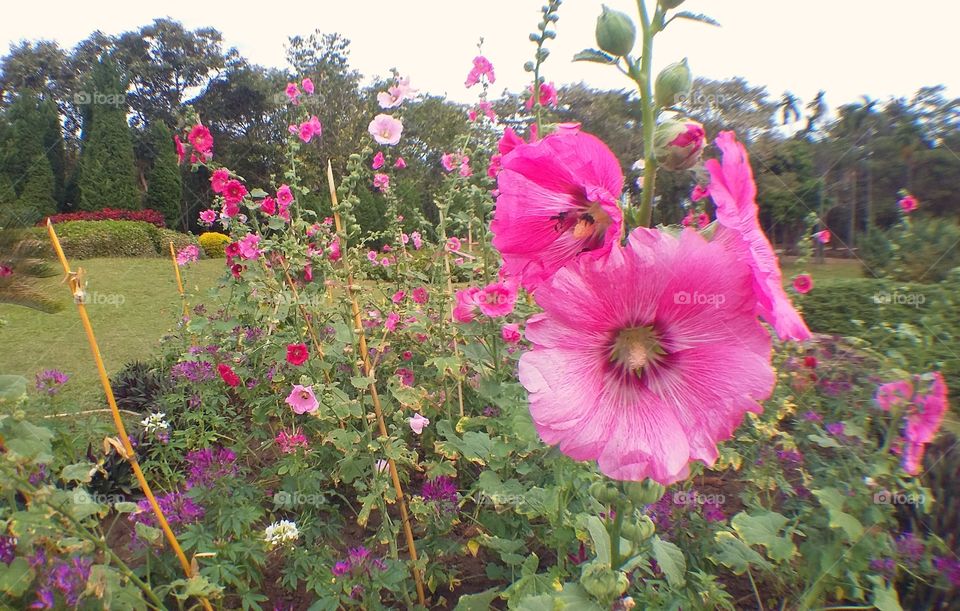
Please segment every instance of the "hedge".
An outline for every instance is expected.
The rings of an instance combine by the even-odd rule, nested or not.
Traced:
[[[95,211],[84,211],[56,214],[45,218],[36,225],[45,227],[47,218],[54,224],[75,221],[125,220],[147,222],[161,228],[165,226],[163,213],[151,209],[135,210],[105,208]]]
[[[99,257],[154,257],[160,255],[169,256],[169,241],[173,240],[176,250],[190,244],[198,244],[194,236],[156,227],[150,223],[139,221],[125,221],[101,220],[99,221],[70,221],[57,224],[55,228],[66,256],[72,259],[79,259]],[[48,239],[46,229],[34,227],[33,231],[46,243]]]

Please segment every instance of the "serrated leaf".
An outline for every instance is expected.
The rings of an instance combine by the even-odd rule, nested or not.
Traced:
[[[361,390],[366,389],[375,381],[373,377],[355,376],[350,378],[351,385],[355,388]]]
[[[654,557],[666,577],[668,582],[671,587],[679,587],[685,584],[686,563],[682,550],[674,544],[670,542],[664,541],[658,536],[654,536],[652,543],[652,548]]]
[[[142,538],[151,543],[155,542],[158,540],[162,533],[160,529],[152,527],[141,522],[137,522],[135,525],[135,531],[138,537]]]
[[[766,512],[761,514],[753,515],[742,512],[736,515],[731,521],[731,525],[743,541],[749,545],[760,545],[766,548],[767,554],[770,559],[779,562],[789,559],[796,553],[796,548],[789,535],[780,534],[788,522],[787,517],[775,512]]]
[[[695,13],[688,11],[682,11],[673,15],[673,18],[677,18],[690,20],[699,22],[716,27],[721,27],[720,23],[714,19],[702,13]]]
[[[584,61],[605,64],[616,64],[616,58],[598,49],[589,48],[581,51],[575,54],[572,61]]]

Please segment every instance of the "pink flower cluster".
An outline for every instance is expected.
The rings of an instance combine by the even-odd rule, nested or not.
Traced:
[[[932,442],[944,419],[948,406],[946,385],[940,372],[916,376],[912,379],[896,381],[879,386],[874,400],[880,408],[903,417],[902,438],[892,447],[900,453],[904,470],[912,475],[919,474],[926,445]]]
[[[481,82],[483,76],[489,84],[494,84],[496,80],[493,65],[488,59],[481,55],[474,58],[472,67],[465,81],[465,87],[469,88]]]
[[[515,282],[507,280],[492,283],[482,288],[475,287],[459,290],[455,295],[456,304],[453,311],[453,318],[459,322],[468,323],[473,321],[477,311],[491,318],[507,316],[514,310],[517,297],[518,288]]]
[[[469,163],[471,162],[469,157],[460,153],[444,153],[441,158],[441,164],[446,172],[451,172],[458,167],[460,176],[465,177],[471,176],[472,172]]]
[[[391,109],[399,106],[406,100],[410,100],[415,98],[418,91],[409,85],[409,79],[398,79],[397,83],[393,86],[389,87],[386,92],[380,92],[376,97],[381,108],[386,109]]]

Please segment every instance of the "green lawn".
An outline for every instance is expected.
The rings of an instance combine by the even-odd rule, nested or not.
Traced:
[[[148,358],[155,352],[160,337],[175,327],[181,310],[172,263],[168,258],[103,258],[71,261],[74,271],[80,266],[86,273],[88,298],[87,308],[106,368],[111,375],[131,361]],[[0,351],[0,373],[26,375],[31,386],[36,372],[54,367],[71,375],[58,402],[63,411],[85,410],[106,407],[93,358],[77,311],[67,286],[58,276],[38,281],[38,286],[52,296],[58,296],[65,306],[60,312],[48,314],[17,306],[0,304],[0,318],[8,323],[0,329],[4,350]],[[205,296],[208,289],[215,286],[224,269],[223,260],[200,260],[182,270],[187,292]]]
[[[818,263],[812,258],[804,265],[796,265],[794,257],[781,257],[781,263],[784,281],[785,285],[790,286],[795,275],[802,273],[809,273],[812,277],[815,284],[821,280],[831,280],[838,279],[859,278],[863,276],[861,264],[858,260],[854,259],[826,258],[824,263]]]

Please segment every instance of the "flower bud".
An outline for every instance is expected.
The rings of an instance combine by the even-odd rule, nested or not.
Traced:
[[[608,563],[597,561],[584,565],[581,577],[580,583],[587,592],[599,600],[606,603],[623,594],[629,585],[626,575],[622,572],[611,569]]]
[[[658,125],[656,130],[654,142],[655,154],[660,167],[670,171],[680,171],[690,169],[699,162],[706,142],[705,132],[702,125],[692,120],[675,120],[671,119]]]
[[[602,15],[597,19],[596,32],[596,40],[600,49],[612,55],[620,57],[628,55],[634,46],[636,38],[636,28],[629,16],[621,12],[611,10],[604,5]]]
[[[660,72],[655,83],[655,103],[662,108],[667,108],[677,105],[679,96],[689,94],[693,84],[693,76],[686,59],[669,65]]]
[[[628,497],[634,504],[638,508],[657,502],[663,495],[665,491],[665,487],[648,478],[641,482],[630,482],[625,485],[625,489]]]
[[[663,8],[668,10],[676,8],[682,4],[686,0],[659,0],[659,3]]]

